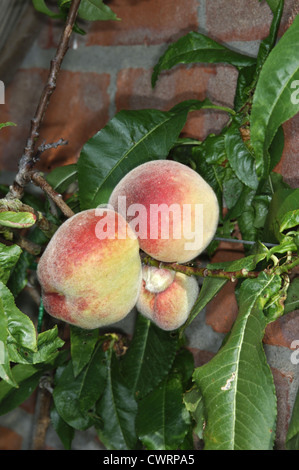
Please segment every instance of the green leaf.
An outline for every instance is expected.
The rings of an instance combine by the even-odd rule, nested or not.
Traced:
[[[204,432],[205,450],[272,450],[275,436],[276,410],[276,398],[272,375],[266,359],[262,343],[266,322],[263,312],[264,304],[280,290],[280,276],[269,276],[262,272],[257,279],[249,279],[243,282],[240,289],[239,300],[240,310],[232,329],[225,343],[214,357],[206,364],[196,369],[194,373],[194,381],[200,389],[203,396],[207,422]]]
[[[70,426],[79,430],[84,430],[90,427],[94,422],[92,414],[88,413],[93,407],[103,391],[105,386],[106,374],[107,367],[103,361],[105,356],[100,342],[90,361],[76,378],[74,375],[72,362],[70,360],[62,372],[58,371],[56,382],[53,394],[53,398],[56,409],[62,419]]]
[[[237,200],[235,200],[235,204],[231,207],[226,215],[226,220],[233,220],[238,218],[242,215],[244,211],[248,210],[250,207],[254,198],[256,194],[256,190],[254,190],[247,186],[243,184],[243,185],[242,189],[238,188],[238,194],[239,196]]]
[[[170,374],[180,375],[182,384],[183,387],[187,387],[192,376],[194,369],[194,357],[192,353],[188,349],[182,348],[177,353],[174,360]]]
[[[107,369],[105,361],[106,358],[104,350],[103,343],[100,341],[94,351],[90,360],[86,366],[81,373],[81,380],[82,384],[79,396],[78,395],[79,401],[80,409],[86,413],[90,410],[92,410],[96,403],[96,402],[101,396],[104,391],[106,383],[107,377]]]
[[[58,167],[51,171],[46,177],[47,182],[51,185],[54,190],[60,193],[65,192],[69,185],[74,182],[77,178],[77,168],[76,164],[71,164],[59,167]]]
[[[37,351],[28,351],[28,349],[23,347],[16,343],[8,344],[8,348],[9,352],[10,360],[14,362],[26,364],[36,364],[50,362],[57,356],[59,352],[58,350],[64,345],[64,341],[58,337],[58,329],[56,324],[52,329],[47,330],[39,334],[37,338]]]
[[[33,324],[29,317],[20,311],[16,306],[14,298],[12,294],[6,286],[0,281],[0,297],[2,301],[4,314],[6,320],[7,338],[7,343],[10,348],[24,348],[33,352],[37,350],[36,332]]]
[[[6,382],[12,386],[17,388],[17,384],[14,379],[11,372],[10,364],[10,360],[7,348],[7,344],[8,330],[7,326],[8,324],[8,320],[5,314],[3,302],[0,296],[0,377]]]
[[[289,289],[288,288],[287,298],[285,302],[285,309],[284,313],[286,314],[295,310],[299,309],[299,278],[295,278],[291,283]]]
[[[258,176],[262,177],[267,175],[269,171],[269,157],[268,150],[275,135],[279,127],[297,113],[299,109],[299,101],[295,95],[294,86],[299,78],[299,38],[298,34],[299,22],[299,16],[298,14],[293,23],[288,29],[280,40],[272,50],[266,60],[261,70],[254,95],[250,119],[251,125],[251,142],[256,158],[256,164]]]
[[[137,432],[139,438],[145,446],[147,450],[176,450],[183,441],[190,427],[190,418],[183,402],[183,393],[182,384],[179,376],[174,375],[170,375],[139,402],[136,423]]]
[[[280,0],[267,0],[267,2],[270,8],[273,13],[275,12],[280,2]],[[263,0],[259,0],[260,2]]]
[[[45,2],[45,0],[32,0],[34,8],[39,12],[43,13],[52,18],[60,18],[63,16],[60,14],[58,14],[54,12],[48,8]]]
[[[75,434],[75,430],[64,421],[59,414],[56,409],[54,405],[53,403],[50,411],[50,415],[51,423],[52,425],[59,437],[66,450],[71,450],[71,445]]]
[[[235,121],[231,125],[226,131],[224,135],[224,140],[227,157],[232,168],[240,181],[252,189],[257,189],[258,185],[258,181],[255,169],[255,163],[254,158],[245,144],[242,139],[239,129],[240,123]]]
[[[253,88],[253,82],[256,70],[256,64],[250,66],[242,67],[239,71],[236,89],[235,93],[234,104],[235,109],[238,110],[248,101],[251,92]]]
[[[79,7],[78,14],[79,17],[85,20],[93,21],[102,20],[120,20],[117,16],[108,6],[104,4],[102,0],[81,0],[81,3]]]
[[[189,317],[182,330],[186,328],[215,296],[228,281],[226,278],[218,278],[206,277],[204,280],[198,297],[190,313]],[[233,261],[218,263],[211,263],[207,265],[207,269],[219,269],[229,273],[243,269],[250,271],[255,269],[256,265],[266,257],[267,252],[255,254]]]
[[[126,384],[120,372],[118,360],[113,351],[113,347],[110,346],[105,352],[106,356],[107,378],[106,387],[101,398],[98,402],[96,408],[96,413],[101,417],[101,422],[97,423],[96,427],[100,440],[108,450],[128,450],[136,448],[137,440],[135,425],[135,419],[137,412],[137,405],[131,389]]]
[[[185,100],[181,102],[178,103],[170,109],[170,112],[177,113],[185,112],[196,111],[203,109],[211,109],[223,111],[227,112],[230,114],[235,115],[235,114],[234,110],[228,107],[213,104],[207,97],[206,99],[202,100],[193,99]]]
[[[203,398],[201,392],[195,384],[193,387],[184,394],[183,400],[187,410],[195,422],[196,423],[194,429],[195,434],[200,438],[198,439],[203,439],[203,432],[205,420],[204,407]]]
[[[275,45],[278,31],[280,24],[281,19],[284,6],[284,0],[278,0],[277,4],[273,9],[273,18],[271,24],[269,35],[261,41],[258,53],[257,59],[256,72],[256,76],[258,76],[268,55]]]
[[[0,212],[0,225],[7,227],[21,229],[30,227],[36,223],[36,216],[33,214],[29,212],[20,212],[6,211],[4,212]]]
[[[280,232],[284,232],[283,231],[299,225],[299,209],[295,209],[297,210],[287,211],[289,212],[285,213],[280,222],[280,229],[279,227]]]
[[[21,248],[17,245],[7,246],[1,243],[0,244],[0,279],[5,285],[8,280],[13,269],[17,263],[22,252]]]
[[[16,126],[16,124],[12,122],[7,122],[5,123],[0,123],[0,129],[4,128],[5,127],[12,126]]]
[[[269,250],[267,256],[267,260],[269,260],[272,255],[275,254],[279,253],[281,254],[286,253],[290,251],[296,252],[297,251],[297,247],[294,238],[290,236],[285,236],[287,237],[284,237],[280,243],[281,244],[276,245],[270,249]]]
[[[23,289],[26,285],[28,281],[28,271],[31,265],[35,260],[35,256],[31,254],[26,251],[23,251],[20,256],[19,259],[12,272],[7,283],[7,286],[10,290],[16,299],[17,296]]]
[[[159,75],[163,70],[167,70],[179,64],[202,63],[227,63],[238,67],[242,67],[254,64],[256,59],[233,51],[208,37],[197,32],[189,32],[188,34],[182,37],[177,41],[169,46],[165,53],[160,58],[154,69],[152,76],[152,86],[154,87]]]
[[[100,131],[84,145],[77,164],[80,202],[82,210],[96,207],[100,204],[107,203],[113,189],[123,176],[135,167],[149,160],[166,158],[170,149],[180,133],[186,121],[188,109],[178,113],[165,112],[150,110],[137,110],[121,111]]]
[[[291,419],[289,425],[286,437],[286,441],[285,445],[287,450],[299,450],[299,394],[297,391],[297,394],[293,408],[292,413]]]
[[[147,394],[165,378],[173,364],[178,345],[178,337],[172,333],[167,332],[159,328],[148,319],[139,314],[136,321],[134,336],[127,352],[122,361],[121,366],[122,373],[127,383],[135,397],[139,400]]]
[[[92,425],[92,421],[89,416],[81,411],[79,404],[79,396],[82,384],[78,377],[76,381],[73,374],[73,370],[71,362],[69,362],[60,375],[56,377],[54,390],[53,393],[53,398],[56,410],[62,419],[70,426],[76,429],[84,430]],[[57,372],[60,372],[59,368]]]
[[[94,349],[99,337],[99,333],[98,329],[92,330],[87,330],[76,327],[72,325],[70,327],[71,355],[74,375],[76,378],[82,370],[88,363],[93,353]]]
[[[299,205],[299,188],[295,189],[281,187],[274,192],[269,208],[268,215],[265,222],[264,235],[268,240],[268,241],[273,243],[282,241],[285,236],[281,233],[283,227],[287,228],[289,224],[291,225],[297,221],[297,212]]]
[[[203,178],[213,189],[216,195],[218,200],[219,208],[222,208],[223,203],[222,201],[223,185],[223,181],[226,173],[224,168],[220,165],[208,164],[202,159],[196,161],[196,168],[198,172]]]
[[[283,127],[281,126],[280,126],[277,131],[269,148],[270,167],[270,171],[272,171],[279,162],[281,159],[284,147],[285,142],[284,135]]]
[[[4,381],[0,381],[0,415],[4,415],[20,405],[22,403],[28,398],[29,398],[36,388],[42,375],[44,374],[44,370],[31,365],[16,364],[12,369],[12,376],[16,386],[14,386]]]
[[[223,196],[227,209],[231,209],[240,201],[240,197],[244,188],[244,184],[241,182],[232,169],[228,168],[225,173],[223,181]]]

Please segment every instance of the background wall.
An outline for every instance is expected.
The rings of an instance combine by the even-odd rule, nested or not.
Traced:
[[[195,65],[176,68],[160,76],[155,89],[151,88],[150,79],[154,65],[170,43],[192,30],[206,34],[236,50],[256,56],[260,40],[267,36],[272,16],[266,1],[247,0],[111,0],[106,2],[122,21],[95,22],[90,25],[79,23],[88,33],[84,36],[74,35],[41,131],[41,139],[51,143],[62,137],[70,142],[68,146],[46,152],[38,167],[44,172],[60,165],[75,162],[84,143],[99,130],[121,109],[157,108],[165,111],[183,99],[195,98],[201,100],[207,97],[216,104],[232,106],[237,76],[236,69],[227,65]],[[49,64],[59,40],[62,25],[43,16],[34,14],[31,31],[26,31],[22,57],[18,55],[7,76],[6,87],[6,104],[0,106],[0,121],[14,121],[18,127],[2,129],[0,136],[0,156],[1,182],[10,182],[15,172],[28,134],[31,118],[34,114],[41,91],[47,77]],[[299,366],[291,363],[291,342],[299,337],[299,319],[297,310],[269,325],[264,339],[265,349],[274,377],[278,399],[278,417],[277,448],[282,450],[285,435],[299,381]],[[237,314],[233,285],[227,284],[186,332],[197,365],[203,364],[216,353],[226,332],[228,332]],[[35,418],[36,403],[34,396],[18,409],[0,418],[0,449],[28,449]],[[284,125],[286,143],[282,159],[276,169],[292,187],[299,187],[299,114]],[[222,113],[199,111],[191,114],[182,134],[202,139],[210,132],[218,132],[225,123],[226,116]],[[232,260],[242,256],[242,251],[234,244],[222,243],[212,261]],[[281,36],[299,10],[298,0],[286,0],[280,32]],[[91,429],[90,433],[77,433],[73,448],[102,448]],[[47,436],[46,448],[63,448],[50,426]],[[119,325],[131,333],[134,316],[133,312],[129,319]],[[10,46],[5,43],[4,52]],[[19,31],[16,23],[15,34]]]

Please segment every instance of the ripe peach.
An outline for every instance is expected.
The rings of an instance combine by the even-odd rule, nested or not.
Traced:
[[[184,324],[197,298],[199,291],[198,283],[195,277],[165,269],[162,269],[150,266],[143,266],[142,273],[143,278],[141,291],[136,306],[139,312],[144,316],[148,318],[163,330],[175,330]]]
[[[109,204],[126,218],[138,237],[141,249],[155,259],[166,262],[177,262],[182,263],[190,261],[200,254],[210,243],[215,233],[219,217],[219,207],[216,195],[211,187],[198,173],[187,166],[171,160],[156,160],[142,164],[131,171],[116,185],[109,199]]]
[[[132,309],[136,303],[141,288],[142,278],[141,260],[139,254],[139,244],[135,234],[121,215],[109,209],[91,209],[80,212],[63,223],[58,229],[50,241],[39,262],[37,273],[42,289],[42,297],[45,309],[51,316],[85,329],[92,329],[117,322],[124,318]]]

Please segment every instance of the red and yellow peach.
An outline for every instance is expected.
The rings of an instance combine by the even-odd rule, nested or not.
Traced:
[[[143,266],[142,273],[143,278],[142,287],[136,306],[139,312],[144,316],[149,319],[163,330],[173,330],[177,329],[185,323],[197,298],[199,291],[198,283],[195,277],[172,271],[167,269],[162,269],[151,266]]]
[[[171,160],[156,160],[142,164],[131,171],[115,186],[108,203],[118,212],[123,215],[130,224],[138,237],[141,250],[159,261],[184,263],[194,259],[208,246],[216,232],[219,216],[219,208],[217,198],[213,190],[209,185],[198,173],[187,166]]]
[[[46,248],[39,262],[37,273],[42,289],[42,297],[45,309],[51,316],[82,328],[93,329],[120,321],[132,310],[138,298],[142,281],[142,272],[138,241],[134,233],[122,216],[111,210],[97,210],[91,209],[80,212],[66,221],[59,227]],[[104,234],[99,232],[105,230]]]

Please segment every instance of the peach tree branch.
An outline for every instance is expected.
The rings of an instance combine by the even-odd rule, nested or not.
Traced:
[[[24,151],[19,163],[19,169],[14,182],[10,187],[9,191],[6,197],[12,199],[16,198],[19,199],[22,197],[24,188],[31,180],[31,171],[36,161],[35,157],[35,143],[39,136],[40,129],[51,97],[56,88],[57,77],[61,68],[61,64],[68,49],[69,41],[77,15],[81,0],[72,0],[65,26],[61,36],[55,56],[50,65],[50,69],[47,81],[40,98],[35,115],[31,122],[31,127]]]
[[[250,271],[246,269],[242,269],[234,271],[226,271],[222,269],[215,269],[203,267],[201,268],[194,266],[175,263],[164,263],[142,254],[142,262],[147,265],[153,266],[162,269],[168,269],[191,276],[192,275],[205,278],[207,277],[227,279],[234,283],[238,279],[253,279],[258,277],[261,271]],[[291,270],[299,266],[299,256],[295,256],[292,260],[285,263],[280,266],[275,266],[272,268],[265,269],[264,272],[270,275],[275,274],[273,273],[280,275],[286,273],[290,273]]]

